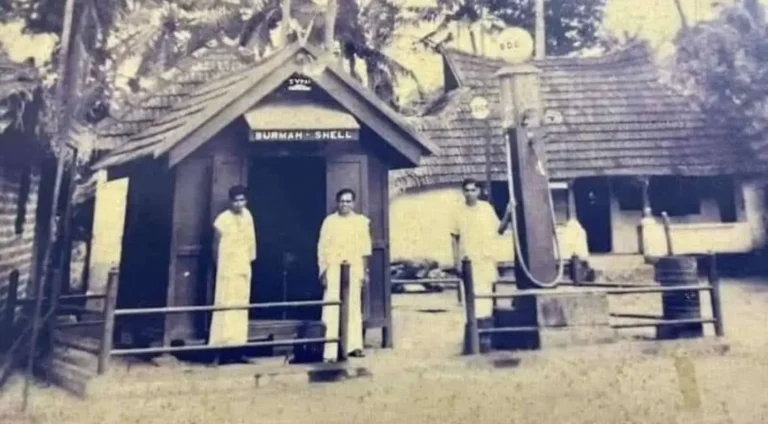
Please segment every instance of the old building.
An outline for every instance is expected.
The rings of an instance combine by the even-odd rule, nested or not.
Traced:
[[[46,145],[39,137],[38,116],[40,104],[40,81],[32,64],[17,64],[9,60],[4,51],[0,50],[0,305],[4,305],[11,274],[18,274],[18,298],[26,297],[39,270],[37,253],[42,232],[37,224],[42,221],[38,212],[41,184],[41,175],[50,162],[46,162]]]
[[[669,90],[659,79],[659,71],[645,45],[637,44],[598,58],[549,58],[533,63],[540,71],[539,80],[542,103],[543,123],[546,127],[546,161],[557,215],[561,230],[568,218],[575,218],[586,233],[586,244],[591,254],[658,254],[647,240],[644,247],[640,222],[646,207],[657,220],[663,210],[671,216],[673,245],[676,253],[704,253],[708,250],[725,253],[749,252],[765,244],[764,211],[761,182],[756,177],[761,169],[745,146],[723,129],[712,127],[694,105]],[[451,264],[452,259],[446,219],[437,219],[434,211],[448,211],[461,199],[457,185],[464,177],[486,178],[485,142],[490,139],[492,199],[500,215],[508,200],[503,139],[499,109],[499,80],[493,75],[506,63],[449,49],[444,54],[445,95],[429,112],[413,121],[441,147],[442,154],[428,158],[416,169],[399,171],[391,174],[392,187],[400,193],[392,200],[392,258],[427,257]],[[492,111],[487,120],[474,119],[469,112],[469,102],[478,95],[486,98]],[[564,236],[562,253],[567,256],[579,250],[578,244]],[[511,257],[511,242],[500,239],[500,260]]]
[[[335,193],[342,188],[352,188],[358,195],[358,211],[370,217],[373,246],[368,289],[366,329],[382,329],[384,345],[391,345],[391,317],[389,275],[388,170],[414,166],[438,149],[377,97],[325,57],[325,53],[308,45],[295,44],[284,48],[259,61],[240,55],[233,49],[208,50],[179,67],[153,93],[136,103],[126,115],[101,125],[99,139],[117,146],[94,164],[105,179],[97,183],[94,228],[92,264],[120,265],[118,308],[196,305],[212,303],[211,239],[213,218],[228,207],[227,189],[235,184],[245,185],[255,221],[259,258],[254,265],[251,302],[319,299],[322,293],[317,271],[317,239],[323,218],[335,208]],[[128,333],[164,345],[200,343],[206,339],[207,327],[205,314],[177,313],[121,322]],[[272,313],[268,310],[252,312],[251,338],[272,337],[281,328],[319,319],[319,308]],[[90,287],[95,292],[103,282],[102,271],[92,268]]]

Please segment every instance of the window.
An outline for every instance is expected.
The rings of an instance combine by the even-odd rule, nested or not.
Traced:
[[[716,200],[720,214],[720,221],[726,223],[738,222],[738,217],[737,206],[736,185],[732,177],[722,177],[720,178],[715,178],[712,182],[712,192],[713,196]]]
[[[31,167],[27,166],[20,171],[18,195],[17,198],[15,228],[15,234],[20,236],[23,232],[26,220],[28,199],[29,199],[31,180]]]
[[[663,176],[651,178],[649,185],[649,196],[653,215],[660,216],[665,210],[670,217],[680,217],[690,215],[697,215],[701,213],[701,188],[694,178],[684,177]]]
[[[618,178],[613,181],[613,191],[618,201],[619,209],[622,211],[642,211],[643,207],[643,189],[642,182],[638,181],[634,181],[628,178]]]

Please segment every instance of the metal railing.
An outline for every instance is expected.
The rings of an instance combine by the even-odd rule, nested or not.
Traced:
[[[642,319],[645,321],[640,322],[621,324],[614,323],[610,325],[613,329],[671,326],[686,324],[713,324],[716,337],[722,337],[724,333],[720,291],[720,283],[717,271],[716,256],[712,253],[709,257],[708,284],[694,284],[675,286],[667,286],[647,285],[630,287],[618,285],[610,285],[606,287],[589,286],[580,291],[564,292],[559,294],[603,293],[616,296],[693,291],[699,292],[706,291],[710,293],[711,297],[712,318],[666,319],[660,316],[637,314],[610,314],[617,317]],[[494,333],[528,333],[537,332],[547,327],[539,326],[519,326],[486,328],[480,329],[475,312],[475,299],[493,299],[494,305],[496,300],[503,299],[513,299],[554,293],[551,289],[534,289],[502,294],[498,293],[484,294],[476,294],[472,277],[472,264],[470,260],[465,258],[462,262],[462,274],[466,299],[465,308],[466,318],[466,337],[470,338],[465,343],[465,353],[472,355],[480,352],[480,335]]]
[[[130,355],[214,350],[228,348],[287,346],[314,343],[335,343],[339,345],[337,361],[345,361],[347,357],[348,336],[346,324],[349,320],[350,278],[350,265],[346,262],[341,264],[340,285],[340,300],[294,301],[254,303],[239,305],[211,305],[173,306],[149,308],[116,309],[118,270],[112,269],[109,274],[108,287],[102,320],[83,322],[82,325],[102,325],[99,348],[83,345],[73,341],[60,341],[65,346],[98,355],[98,373],[103,374],[108,368],[110,357]],[[119,316],[133,316],[158,314],[162,315],[195,312],[207,312],[277,308],[297,308],[311,306],[336,306],[340,307],[339,318],[339,337],[307,338],[250,342],[234,344],[212,344],[126,348],[114,349],[113,342],[115,318]]]

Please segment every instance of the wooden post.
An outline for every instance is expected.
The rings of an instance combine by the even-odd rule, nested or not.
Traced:
[[[714,320],[714,327],[716,336],[721,337],[724,335],[723,319],[722,314],[720,291],[720,283],[717,268],[717,261],[715,252],[710,252],[709,257],[709,262],[708,277],[709,283],[712,287],[711,296],[713,318]]]
[[[466,314],[465,333],[465,354],[472,355],[479,353],[479,340],[478,325],[475,310],[475,295],[472,274],[472,266],[471,262],[468,258],[464,258],[462,262],[462,272],[466,298],[465,307]]]
[[[114,334],[115,314],[119,273],[117,268],[112,268],[108,274],[107,289],[104,303],[103,316],[102,332],[101,336],[97,369],[98,374],[104,374],[108,367],[109,359],[113,341]]]
[[[457,300],[459,305],[463,304],[464,299],[464,295],[463,291],[464,291],[463,281],[459,281],[456,288],[457,292]]]
[[[651,216],[651,209],[649,193],[649,178],[644,176],[641,180],[642,188],[642,205],[643,217],[646,218]]]
[[[340,297],[339,332],[339,344],[338,361],[346,361],[348,352],[348,326],[349,318],[350,284],[350,266],[348,262],[344,261],[341,265],[340,282]]]
[[[9,280],[8,291],[6,297],[4,318],[2,324],[2,333],[5,335],[2,347],[6,347],[11,346],[14,340],[15,313],[18,295],[19,271],[15,269],[9,274]]]
[[[575,184],[575,180],[571,180],[567,182],[567,208],[566,210],[567,220],[577,219],[576,210],[575,192],[574,190]]]
[[[571,258],[571,278],[574,284],[578,284],[582,283],[582,276],[581,261],[578,255],[573,254]]]
[[[666,242],[667,248],[667,252],[670,257],[674,255],[672,244],[671,226],[671,222],[669,217],[666,211],[663,211],[662,214]]]
[[[535,9],[535,58],[539,60],[544,58],[546,55],[546,40],[545,15],[544,0],[536,0]]]

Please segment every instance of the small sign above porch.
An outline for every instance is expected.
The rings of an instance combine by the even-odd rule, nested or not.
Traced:
[[[250,141],[254,142],[295,141],[359,141],[359,131],[360,127],[355,117],[334,104],[324,104],[306,99],[278,99],[262,103],[254,107],[243,115],[250,129]]]

